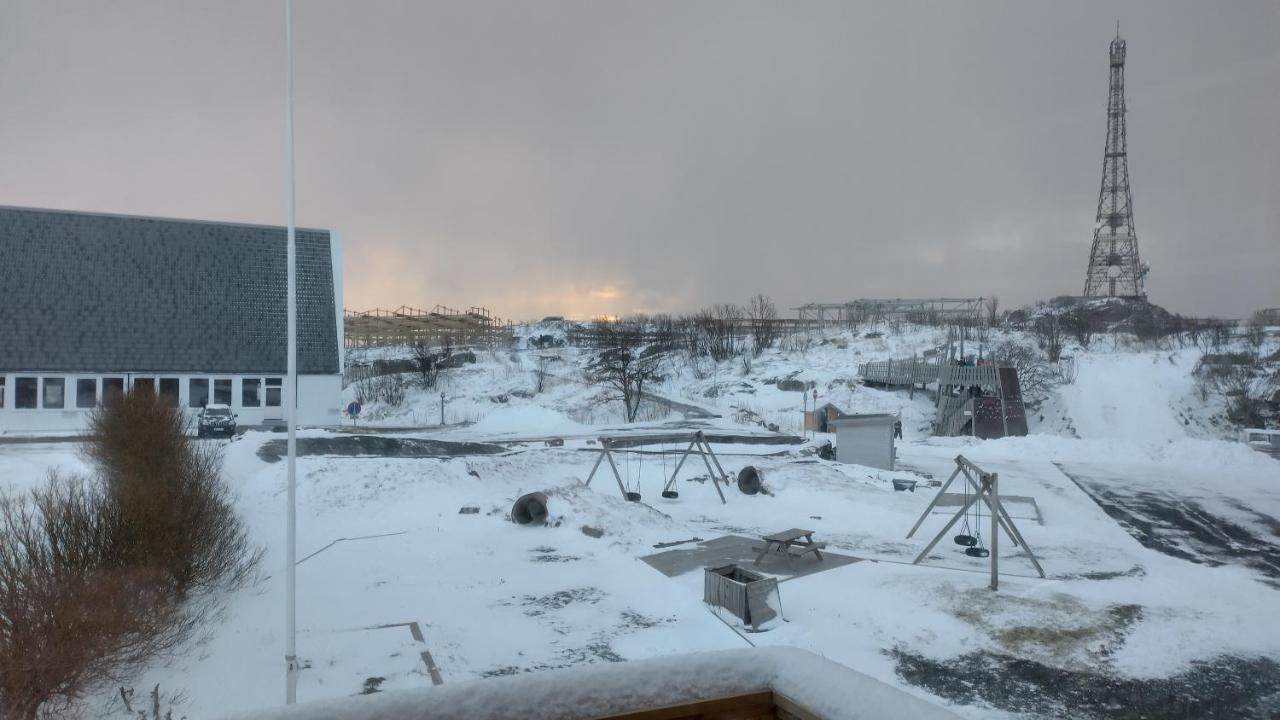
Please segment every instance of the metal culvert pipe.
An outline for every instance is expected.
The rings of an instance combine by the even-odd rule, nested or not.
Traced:
[[[764,491],[762,477],[759,471],[753,466],[748,465],[743,467],[739,472],[737,476],[737,485],[739,490],[743,493],[749,495],[754,495]]]
[[[543,492],[534,492],[522,496],[515,501],[511,511],[511,520],[520,525],[545,524],[548,514],[548,498]]]

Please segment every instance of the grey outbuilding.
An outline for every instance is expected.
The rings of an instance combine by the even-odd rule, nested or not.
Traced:
[[[890,414],[857,414],[843,416],[828,423],[836,434],[836,458],[838,462],[851,463],[889,470],[893,470],[896,454],[894,440],[894,426],[898,420],[897,416]]]

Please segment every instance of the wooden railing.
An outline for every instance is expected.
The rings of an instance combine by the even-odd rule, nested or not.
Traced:
[[[932,383],[939,381],[940,363],[935,359],[906,358],[872,362],[859,365],[859,375],[866,381],[890,385],[903,385]]]

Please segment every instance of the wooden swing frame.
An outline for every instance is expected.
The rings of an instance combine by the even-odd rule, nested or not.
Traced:
[[[998,590],[999,529],[1003,529],[1015,547],[1021,545],[1041,578],[1046,575],[1033,552],[1000,501],[997,473],[988,473],[962,455],[956,455],[956,468],[931,501],[906,537],[911,538],[931,513],[943,495],[957,478],[962,475],[975,492],[972,498],[959,509],[942,529],[911,563],[919,564],[960,519],[980,500],[988,507],[991,516],[990,543],[990,589]]]
[[[612,454],[616,441],[626,441],[628,445],[676,442],[688,439],[689,443],[676,465],[670,477],[665,479],[663,492],[669,491],[674,487],[679,472],[685,461],[690,455],[695,453],[701,457],[722,503],[728,504],[720,485],[722,481],[727,487],[730,482],[728,477],[702,431],[698,430],[689,433],[648,435],[630,434],[598,437],[602,448],[585,483],[588,487],[603,461],[607,459],[623,499],[627,499],[627,490]]]

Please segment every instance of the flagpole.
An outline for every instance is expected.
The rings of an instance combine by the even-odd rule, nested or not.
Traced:
[[[293,90],[292,0],[285,0],[285,32],[287,56],[287,101],[286,124],[287,192],[287,366],[286,371],[287,473],[286,604],[286,704],[295,704],[299,669],[296,651],[296,455],[297,387],[296,302],[296,291],[294,119]]]

